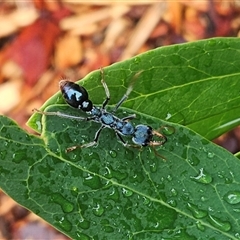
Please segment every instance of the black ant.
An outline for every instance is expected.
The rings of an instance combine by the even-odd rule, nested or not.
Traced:
[[[106,83],[104,80],[104,74],[102,68],[101,70],[102,78],[101,82],[105,90],[106,98],[103,103],[101,107],[97,107],[93,105],[92,101],[89,99],[87,90],[83,87],[70,81],[66,80],[61,80],[59,84],[60,89],[65,100],[71,107],[79,109],[92,116],[88,117],[74,116],[59,112],[46,112],[35,109],[38,113],[49,115],[55,115],[60,117],[74,119],[82,121],[93,121],[101,124],[101,126],[96,133],[93,141],[82,145],[73,146],[66,149],[66,152],[69,152],[77,148],[84,148],[91,147],[97,144],[99,139],[100,134],[103,129],[107,127],[113,129],[119,139],[124,146],[161,146],[167,141],[166,137],[157,131],[152,129],[152,127],[142,124],[135,126],[129,121],[137,117],[133,114],[128,116],[120,119],[114,114],[124,101],[126,100],[133,89],[133,85],[129,86],[126,92],[119,102],[116,105],[112,112],[108,112],[105,108],[108,103],[110,99],[110,93]],[[135,145],[128,144],[123,138],[122,136],[131,136],[132,140]],[[153,137],[154,135],[158,137],[161,141],[153,141]]]

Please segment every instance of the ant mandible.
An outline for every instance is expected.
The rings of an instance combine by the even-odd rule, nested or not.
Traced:
[[[101,126],[96,133],[93,141],[82,145],[73,146],[66,149],[66,152],[69,152],[78,148],[86,148],[91,147],[97,144],[98,142],[101,131],[105,128],[109,128],[113,129],[120,141],[124,146],[160,146],[164,144],[167,140],[165,136],[157,131],[152,129],[152,127],[142,124],[135,126],[129,121],[137,117],[135,114],[130,115],[121,119],[116,116],[115,117],[115,113],[122,103],[126,100],[133,89],[133,83],[129,86],[126,92],[119,102],[116,104],[114,109],[110,112],[106,111],[105,107],[106,107],[110,99],[110,93],[107,85],[104,79],[104,73],[102,68],[101,71],[102,78],[101,82],[105,91],[106,97],[101,107],[97,107],[93,105],[92,101],[89,99],[87,90],[83,87],[73,82],[66,80],[60,80],[59,85],[63,97],[68,104],[73,108],[80,109],[85,112],[92,116],[88,117],[74,116],[59,112],[46,112],[36,109],[34,110],[40,114],[49,115],[53,115],[65,118],[73,119],[83,121],[93,121],[101,124]],[[122,136],[131,137],[133,142],[135,145],[128,144],[123,138]],[[157,141],[153,141],[153,136],[156,136],[161,140]]]

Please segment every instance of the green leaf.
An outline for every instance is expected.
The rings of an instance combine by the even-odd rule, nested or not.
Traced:
[[[111,95],[111,104],[115,104],[124,94],[134,74],[141,71],[141,73],[134,85],[134,90],[126,101],[123,106],[154,117],[185,125],[209,139],[213,139],[227,131],[239,125],[240,121],[240,48],[240,38],[216,38],[201,41],[159,48],[139,55],[129,60],[115,64],[109,67],[104,69],[105,79],[109,87]],[[81,83],[88,90],[91,98],[95,104],[101,104],[105,96],[100,80],[101,75],[99,70],[87,75]],[[33,129],[40,132],[40,120],[39,116],[34,115],[28,123]],[[57,94],[44,105],[42,109],[52,104],[59,103],[64,103],[61,95]]]
[[[5,192],[19,203],[40,216],[62,232],[74,239],[206,239],[238,239],[240,226],[238,220],[239,216],[240,196],[239,186],[240,178],[239,172],[240,163],[233,155],[184,127],[172,123],[175,133],[169,131],[167,144],[154,149],[167,160],[155,156],[151,148],[147,147],[141,150],[134,148],[125,148],[117,141],[114,132],[107,128],[101,133],[99,145],[95,148],[79,149],[67,154],[64,149],[73,145],[91,141],[96,131],[99,127],[98,123],[82,122],[60,118],[56,116],[42,116],[42,135],[43,139],[26,133],[6,117],[0,117],[0,124],[0,186]],[[148,124],[157,129],[164,126],[171,130],[169,123],[136,112],[138,117],[134,123]],[[45,110],[50,111],[59,111],[74,115],[78,115],[78,110],[72,109],[65,105],[52,105]],[[119,116],[134,113],[126,109],[122,109],[118,111]]]
[[[65,148],[92,141],[99,127],[98,123],[76,121],[55,116],[43,116],[35,113],[28,122],[31,127],[40,133],[42,138],[27,134],[8,118],[0,117],[0,187],[17,202],[40,216],[52,225],[73,239],[212,239],[239,239],[239,208],[240,204],[239,175],[240,164],[238,158],[178,123],[188,126],[211,139],[239,124],[239,70],[240,66],[239,39],[219,38],[161,48],[145,53],[127,61],[121,62],[104,69],[104,76],[111,93],[111,104],[116,104],[126,91],[134,75],[141,71],[140,75],[134,83],[134,89],[122,108],[117,112],[117,116],[125,116],[136,113],[137,118],[131,121],[135,124],[147,124],[161,132],[165,131],[168,140],[164,145],[153,149],[149,147],[142,149],[124,147],[118,142],[112,129],[104,129],[97,147],[77,150],[67,154]],[[101,82],[101,75],[99,70],[88,75],[81,84],[87,89],[94,104],[101,104],[106,97]],[[61,95],[57,93],[42,106],[43,111],[58,111],[77,116],[85,114],[66,105]],[[166,119],[173,123],[168,123],[159,119]]]

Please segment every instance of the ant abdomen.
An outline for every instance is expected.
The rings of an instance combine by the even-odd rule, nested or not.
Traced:
[[[70,106],[80,109],[86,112],[91,111],[93,106],[92,102],[88,98],[88,93],[85,88],[79,85],[74,83],[67,80],[61,80],[59,84],[60,88],[60,89],[65,100]]]

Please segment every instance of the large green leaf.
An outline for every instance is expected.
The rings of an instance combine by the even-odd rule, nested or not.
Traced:
[[[86,149],[79,149],[67,154],[64,149],[73,145],[90,142],[99,127],[97,123],[83,122],[51,116],[33,115],[27,124],[40,133],[42,138],[27,134],[8,118],[0,117],[0,186],[4,191],[18,202],[43,218],[55,227],[74,239],[232,239],[239,239],[240,234],[238,217],[240,205],[239,174],[240,164],[238,158],[185,127],[177,124],[164,122],[163,119],[189,126],[211,139],[239,124],[239,109],[240,105],[238,76],[240,59],[238,47],[239,39],[212,39],[194,43],[172,46],[151,51],[124,62],[118,63],[104,69],[105,78],[111,93],[111,103],[116,103],[124,94],[135,73],[142,71],[134,85],[134,89],[129,98],[124,104],[125,108],[118,109],[117,116],[126,116],[133,113],[137,113],[137,119],[133,120],[134,124],[148,124],[155,129],[164,130],[168,140],[163,146],[155,148],[159,156],[149,147],[142,149],[123,147],[117,140],[114,133],[110,128],[102,132],[98,146]],[[94,103],[101,104],[105,96],[101,81],[100,71],[95,71],[87,76],[82,83],[87,89]],[[74,115],[84,115],[78,110],[72,109],[64,103],[62,96],[58,93],[41,107],[46,111],[59,111]],[[170,126],[167,131],[161,126]]]
[[[184,127],[172,124],[175,130],[174,134],[168,123],[163,122],[158,119],[141,115],[136,112],[139,116],[135,123],[149,124],[156,129],[163,125],[168,128],[167,143],[155,150],[167,160],[155,156],[151,148],[145,148],[141,150],[134,148],[125,148],[117,141],[114,132],[109,129],[103,130],[99,144],[96,148],[80,149],[70,153],[65,153],[66,148],[76,144],[91,141],[99,126],[95,123],[79,122],[54,116],[43,116],[43,140],[35,136],[29,135],[7,118],[1,116],[0,125],[0,147],[1,151],[0,160],[0,187],[15,200],[41,217],[58,229],[73,239],[239,239],[240,179],[239,171],[240,163],[233,155]],[[52,105],[46,111],[59,111],[76,115],[78,111],[63,105]],[[119,111],[120,116],[126,112]]]
[[[104,69],[105,75],[105,79],[109,87],[111,94],[111,103],[116,103],[124,94],[132,78],[136,72],[142,71],[134,86],[134,90],[124,104],[124,106],[142,113],[162,119],[185,125],[209,139],[213,139],[236,126],[240,123],[240,43],[240,38],[217,38],[202,41],[159,48],[140,55],[126,61],[118,63]],[[85,77],[82,83],[88,89],[90,96],[94,103],[101,104],[105,94],[100,82],[101,76],[99,69]],[[63,103],[62,97],[58,94],[48,101],[43,107],[56,103]],[[36,127],[36,122],[40,123],[40,118],[35,115],[29,122],[29,125],[39,132],[39,125]]]

